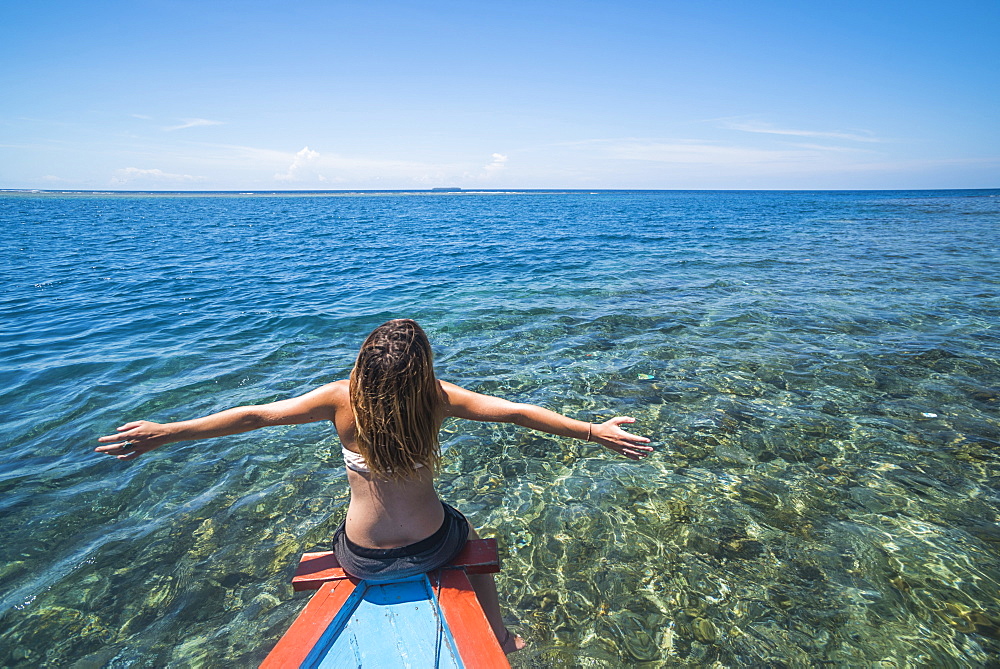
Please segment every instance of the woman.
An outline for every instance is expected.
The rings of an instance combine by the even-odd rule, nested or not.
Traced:
[[[463,515],[439,499],[432,482],[441,459],[437,432],[446,416],[481,421],[506,422],[557,435],[595,441],[631,459],[641,459],[653,451],[648,439],[624,432],[619,426],[635,420],[619,416],[600,424],[585,423],[533,405],[519,404],[473,392],[435,378],[430,343],[418,323],[408,319],[395,319],[375,329],[363,343],[349,380],[335,381],[299,397],[263,405],[239,407],[194,420],[164,424],[143,421],[131,422],[117,428],[117,434],[101,437],[97,451],[128,461],[171,442],[231,435],[267,426],[332,420],[340,437],[351,495],[346,520],[334,534],[334,551],[345,570],[358,578],[385,580],[430,571],[451,561],[469,538],[479,538]],[[522,638],[510,634],[503,624],[493,575],[470,575],[476,594],[505,653],[524,647]]]

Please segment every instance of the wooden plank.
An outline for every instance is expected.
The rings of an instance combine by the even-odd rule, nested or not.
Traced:
[[[499,573],[501,569],[499,558],[497,540],[489,537],[489,539],[468,540],[463,549],[448,566],[448,568],[463,568],[467,574]]]
[[[510,665],[481,607],[466,573],[458,569],[442,569],[429,574],[431,585],[438,595],[439,605],[456,644],[464,666],[470,669],[509,669]]]
[[[288,630],[260,665],[262,669],[285,669],[298,668],[309,654],[313,647],[322,636],[341,608],[355,590],[355,583],[348,578],[324,584],[310,600]]]
[[[318,589],[323,583],[350,578],[343,569],[332,551],[304,553],[292,579],[293,590],[298,591]],[[498,573],[500,568],[497,543],[496,539],[469,540],[463,549],[447,567],[452,568],[464,568],[467,573]]]
[[[341,567],[335,555],[331,552],[324,552],[304,553],[302,557],[291,582],[295,591],[314,590],[319,588],[326,582],[342,580],[349,578]]]

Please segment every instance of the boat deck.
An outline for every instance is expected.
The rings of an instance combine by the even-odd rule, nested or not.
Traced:
[[[472,589],[467,573],[486,573],[500,571],[495,540],[469,541],[466,548],[448,567],[426,574],[389,582],[371,582],[353,578],[343,572],[332,553],[305,553],[293,580],[295,590],[319,589],[260,667],[268,669],[298,667],[398,667],[458,669],[501,669],[509,666]]]

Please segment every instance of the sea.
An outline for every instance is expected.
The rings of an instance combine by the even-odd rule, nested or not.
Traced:
[[[587,422],[634,416],[633,432],[652,438],[656,453],[636,463],[593,444],[507,425],[450,420],[443,426],[439,493],[500,547],[502,570],[497,579],[508,625],[529,647],[511,658],[514,667],[722,667],[763,666],[996,667],[1000,643],[1000,190],[821,192],[599,191],[194,193],[1,192],[0,220],[0,667],[254,667],[263,659],[309,600],[288,584],[301,552],[328,549],[332,532],[345,516],[348,493],[337,435],[329,424],[274,427],[230,437],[169,445],[129,463],[95,453],[97,438],[132,420],[174,421],[298,395],[348,375],[360,343],[373,328],[393,317],[415,318],[430,335],[438,376],[481,393],[537,404]]]

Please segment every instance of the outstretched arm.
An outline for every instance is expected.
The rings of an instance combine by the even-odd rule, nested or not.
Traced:
[[[635,422],[633,417],[615,417],[603,423],[593,424],[573,419],[535,405],[518,403],[469,391],[453,384],[441,381],[441,385],[447,398],[446,413],[450,416],[480,421],[513,423],[528,428],[557,435],[577,438],[595,442],[631,459],[638,460],[650,454],[653,449],[648,438],[631,434],[621,429],[620,425]]]
[[[118,427],[116,434],[101,437],[97,440],[105,445],[97,447],[94,451],[117,457],[121,460],[132,460],[145,453],[167,444],[180,441],[203,439],[236,434],[268,426],[298,424],[334,419],[339,398],[346,390],[346,382],[342,381],[329,384],[298,397],[256,406],[241,406],[192,420],[162,424],[149,421],[134,421]]]

